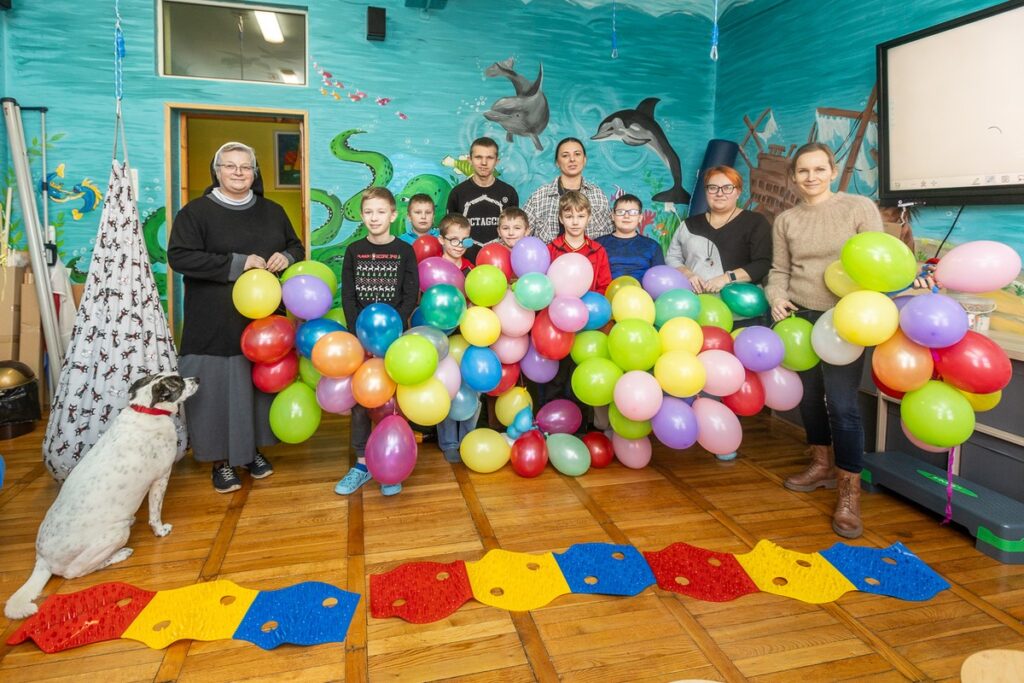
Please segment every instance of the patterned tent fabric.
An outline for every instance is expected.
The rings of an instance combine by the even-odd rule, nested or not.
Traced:
[[[112,419],[128,402],[128,390],[133,382],[146,374],[177,371],[177,356],[152,272],[142,232],[128,164],[114,158],[86,287],[77,314],[71,343],[62,368],[43,445],[43,460],[53,476],[61,483],[104,432]],[[186,438],[182,417],[178,419],[179,455],[185,451]]]

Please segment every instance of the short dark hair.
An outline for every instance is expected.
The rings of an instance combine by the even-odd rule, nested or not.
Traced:
[[[565,144],[569,143],[573,143],[579,144],[582,150],[585,157],[587,155],[585,146],[581,140],[577,138],[573,137],[566,137],[559,141],[556,146],[555,151],[555,159],[557,163],[557,161],[559,152],[561,147]]]
[[[408,201],[408,206],[418,203],[429,203],[433,207],[435,207],[435,203],[431,196],[424,193],[417,193],[410,197]]]
[[[620,204],[629,202],[630,203],[635,203],[642,212],[643,208],[643,203],[636,195],[630,194],[623,194],[615,200],[612,209],[613,211],[618,208]]]
[[[528,231],[530,227],[528,214],[522,209],[518,207],[507,207],[500,212],[499,219],[499,226],[501,221],[505,219],[511,220],[520,219],[524,222]]]
[[[446,237],[449,230],[453,227],[463,227],[468,230],[472,230],[470,224],[467,218],[461,214],[455,213],[448,213],[441,221],[439,227],[439,232],[442,237]]]
[[[485,136],[475,139],[470,146],[470,153],[475,146],[485,147],[494,149],[497,155],[499,152],[499,148],[497,142],[493,139]]]

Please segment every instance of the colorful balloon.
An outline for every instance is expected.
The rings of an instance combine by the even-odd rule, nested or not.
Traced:
[[[316,388],[322,376],[315,368],[309,358],[300,356],[298,368],[300,380],[312,388]]]
[[[600,406],[607,405],[612,402],[615,384],[623,374],[621,369],[610,360],[603,358],[592,358],[584,361],[574,369],[571,378],[571,385],[573,393],[582,403],[592,406]]]
[[[564,332],[575,333],[583,330],[587,324],[589,316],[588,309],[581,299],[568,297],[556,296],[548,307],[547,312],[553,325]]]
[[[646,421],[652,419],[660,409],[663,396],[662,389],[657,380],[650,373],[641,371],[629,371],[622,375],[614,387],[613,398],[614,404],[622,415],[630,420],[637,421]]]
[[[277,315],[272,315],[249,323],[243,331],[240,341],[240,345],[243,355],[254,363],[274,363],[290,353],[295,343],[295,329],[287,318]]]
[[[608,416],[611,427],[615,434],[630,440],[639,439],[648,435],[652,429],[650,420],[639,421],[635,421],[625,417],[618,409],[616,405],[613,403],[608,406]]]
[[[516,300],[514,292],[508,290],[501,301],[492,308],[501,323],[502,334],[512,337],[520,337],[529,334],[535,320],[535,312],[523,307]]]
[[[736,415],[723,404],[708,398],[697,398],[692,406],[698,425],[698,443],[706,450],[717,455],[723,455],[736,452],[742,442],[742,428]]]
[[[483,393],[491,391],[497,387],[501,380],[502,366],[496,354],[489,348],[469,345],[463,353],[460,366],[464,383],[476,391]]]
[[[511,447],[510,459],[513,470],[520,476],[530,478],[538,476],[542,473],[548,462],[548,457],[545,439],[537,430],[531,430],[519,437]]]
[[[442,330],[428,325],[422,325],[413,327],[405,332],[403,336],[413,335],[421,337],[425,339],[433,345],[437,353],[439,359],[445,358],[449,352],[449,338]]]
[[[745,377],[744,367],[734,355],[721,350],[708,350],[698,354],[697,359],[704,366],[706,375],[703,391],[714,396],[720,397],[732,394],[738,391],[742,385]]]
[[[373,303],[362,310],[358,315],[355,326],[357,336],[364,349],[371,354],[379,358],[383,358],[389,346],[401,336],[403,324],[398,312],[390,305],[385,303]]]
[[[459,334],[454,334],[449,337],[449,355],[451,356],[461,365],[464,352],[469,346],[468,342]]]
[[[498,317],[491,309],[480,306],[474,306],[467,309],[460,324],[459,330],[468,343],[475,346],[489,346],[497,341],[501,334],[501,326]]]
[[[577,365],[589,358],[610,358],[608,347],[607,335],[602,332],[595,330],[591,330],[578,333],[575,336],[571,352],[572,359]]]
[[[698,295],[698,299],[700,303],[700,311],[697,316],[696,320],[702,326],[709,326],[718,327],[729,333],[733,328],[734,318],[732,313],[722,299],[715,295],[706,293]]]
[[[529,335],[525,335],[516,337],[510,337],[503,333],[499,337],[491,346],[495,352],[502,364],[511,364],[518,363],[526,354],[529,349],[530,343],[530,339]]]
[[[796,372],[780,366],[767,371],[757,373],[765,392],[765,406],[771,409],[784,412],[796,408],[799,404],[803,396],[803,386],[799,376]]]
[[[436,370],[439,362],[436,347],[427,339],[417,335],[403,335],[394,341],[388,348],[384,356],[385,367],[390,377],[399,385],[405,384],[409,385],[422,383],[432,376]]]
[[[574,402],[568,399],[560,398],[548,402],[537,411],[536,422],[539,429],[543,432],[549,434],[559,433],[564,434],[572,434],[579,430],[583,419],[581,410]]]
[[[940,259],[934,273],[936,280],[949,289],[970,293],[984,293],[1001,289],[1014,281],[1021,272],[1021,257],[1012,247],[999,242],[983,240],[969,242],[956,246]]]
[[[654,366],[662,352],[662,343],[658,333],[651,324],[641,320],[631,319],[619,322],[613,327],[608,336],[608,345],[610,357],[618,367],[625,371],[634,370],[648,370]]]
[[[934,365],[930,350],[910,340],[899,328],[892,337],[876,347],[871,358],[873,374],[885,385],[896,391],[907,392],[922,388],[932,377]]]
[[[311,275],[297,275],[284,282],[281,288],[283,303],[288,311],[299,318],[307,320],[320,318],[330,310],[334,294],[328,284],[318,277]]]
[[[585,255],[577,253],[564,253],[553,259],[546,273],[552,284],[557,297],[578,299],[589,290],[594,278],[594,271],[592,265]]]
[[[864,353],[864,347],[847,341],[838,335],[834,322],[834,308],[830,308],[814,323],[811,333],[811,345],[813,350],[818,357],[828,363],[839,366],[849,364],[857,360]]]
[[[418,263],[418,271],[420,290],[425,291],[434,286],[444,284],[453,286],[461,292],[465,292],[465,276],[459,268],[453,263],[440,256],[434,256],[426,258]]]
[[[916,258],[908,246],[896,237],[883,232],[870,231],[857,234],[847,240],[842,248],[841,261],[843,268],[853,281],[865,289],[880,292],[892,292],[904,289],[912,284],[918,271]]]
[[[321,408],[317,403],[314,391],[303,382],[295,382],[277,394],[272,402],[269,414],[269,422],[274,435],[282,442],[294,444],[303,442],[313,435],[320,424],[321,416]]]
[[[618,292],[627,287],[641,287],[641,283],[635,278],[631,276],[625,275],[613,279],[605,291],[605,295],[609,302],[613,302]]]
[[[529,273],[538,273],[542,274],[546,272],[551,262],[550,253],[546,244],[538,238],[531,236],[526,236],[517,242],[511,252],[511,263],[514,274],[520,278]]]
[[[768,311],[769,305],[762,289],[753,283],[747,282],[731,282],[722,288],[720,295],[721,299],[732,313],[737,317],[746,318],[763,315]]]
[[[654,367],[654,376],[665,393],[676,397],[683,398],[695,395],[703,389],[706,379],[706,372],[703,365],[694,354],[684,351],[669,351],[660,357]]]
[[[834,325],[839,336],[850,343],[862,346],[875,346],[885,341],[896,331],[899,321],[899,313],[895,305],[889,297],[877,291],[862,290],[850,294],[839,301],[834,310]]]
[[[501,364],[501,376],[498,385],[493,389],[487,393],[487,395],[497,397],[503,394],[509,390],[518,382],[520,374],[520,368],[518,363],[512,364]]]
[[[490,473],[501,469],[510,460],[510,446],[502,435],[491,429],[482,428],[473,430],[467,434],[460,445],[460,453],[463,463],[471,470],[481,473]]]
[[[733,353],[745,368],[754,372],[761,372],[769,370],[781,364],[784,358],[785,350],[782,340],[774,331],[769,328],[761,326],[751,326],[744,328],[740,328],[733,344]]]
[[[352,390],[353,396],[358,404],[369,409],[377,408],[386,405],[395,394],[397,386],[387,373],[383,360],[378,358],[371,358],[359,366],[352,378]]]
[[[623,287],[616,295],[612,302],[612,314],[615,321],[620,322],[627,320],[639,320],[652,325],[655,321],[656,311],[654,302],[649,293],[638,287]]]
[[[1002,396],[1002,391],[998,391],[985,394],[978,394],[958,389],[965,397],[971,405],[975,412],[982,412],[990,410],[994,408],[1000,403]]]
[[[667,447],[675,449],[687,449],[697,442],[698,432],[696,417],[690,405],[680,398],[666,396],[663,400],[659,411],[651,420],[652,429],[656,438]]]
[[[298,356],[295,352],[291,351],[279,359],[269,363],[255,363],[252,368],[252,378],[254,386],[259,390],[268,393],[276,393],[282,390],[294,382],[298,373]]]
[[[417,458],[417,444],[409,423],[402,416],[392,415],[383,419],[371,432],[366,444],[366,466],[373,478],[384,485],[398,484],[408,478],[415,466]]]
[[[528,379],[536,383],[542,384],[551,381],[557,375],[559,368],[559,361],[547,358],[540,354],[535,347],[531,344],[526,354],[520,362],[521,373]]]
[[[452,399],[448,418],[455,421],[461,421],[471,419],[477,412],[480,407],[479,393],[464,384],[462,384]]]
[[[534,326],[531,331],[531,341],[533,346],[542,356],[554,360],[559,360],[568,356],[571,351],[575,334],[558,329],[552,322],[548,308],[537,312]]]
[[[296,276],[301,275],[309,275],[321,280],[328,286],[332,298],[337,293],[338,285],[338,281],[336,275],[327,264],[314,260],[302,260],[294,263],[283,272],[280,278],[282,284]]]
[[[975,424],[975,415],[967,399],[953,387],[941,381],[930,381],[915,391],[907,392],[900,405],[900,414],[909,431],[921,441],[934,446],[949,448],[960,444],[967,440],[973,432]]]
[[[928,348],[944,348],[957,343],[966,335],[969,325],[967,313],[959,302],[945,295],[934,293],[926,293],[911,298],[899,312],[899,325],[908,338],[914,342]]]
[[[574,435],[566,433],[554,433],[547,436],[546,445],[549,459],[554,469],[567,476],[581,476],[589,470],[591,463],[591,458],[589,450],[586,444]]]
[[[735,341],[729,332],[719,327],[703,325],[701,328],[703,340],[700,351],[715,350],[722,350],[732,353],[734,350]]]
[[[412,245],[417,264],[429,258],[443,256],[443,249],[441,244],[437,237],[432,235],[424,235],[417,238]]]
[[[438,379],[432,377],[417,385],[399,385],[396,392],[397,403],[403,414],[416,424],[430,426],[438,424],[448,416],[451,403],[447,390]]]
[[[511,263],[511,251],[501,243],[495,242],[486,245],[481,248],[477,254],[475,261],[476,268],[485,265],[491,265],[497,267],[504,274],[506,281],[510,281],[514,277],[514,273]]]
[[[974,331],[968,331],[962,340],[949,347],[933,350],[936,369],[943,379],[956,388],[978,394],[987,394],[1002,390],[1010,383],[1013,371],[1010,360],[1000,346],[987,337]]]
[[[452,329],[458,326],[466,310],[466,304],[464,296],[454,285],[446,284],[441,284],[427,288],[422,295],[419,309],[426,324],[442,330]]]
[[[589,451],[591,466],[597,468],[603,468],[608,466],[612,462],[614,455],[613,446],[611,440],[601,432],[590,432],[582,437],[582,441]]]
[[[581,300],[587,308],[588,316],[587,323],[583,329],[588,331],[595,330],[599,330],[611,320],[612,312],[610,301],[603,295],[597,292],[591,291],[587,291],[581,298]]]
[[[678,269],[665,265],[660,265],[649,268],[642,277],[642,288],[655,300],[659,299],[664,293],[674,290],[693,290],[689,280]]]
[[[688,289],[672,289],[660,295],[655,302],[655,325],[660,328],[671,320],[681,317],[696,319],[700,311],[700,301],[697,295]]]
[[[237,310],[245,317],[253,319],[259,319],[264,318],[274,313],[280,305],[282,297],[282,288],[279,279],[268,271],[261,269],[251,269],[242,274],[235,282],[232,289],[232,300]]]
[[[323,410],[330,413],[341,414],[351,410],[357,404],[352,391],[352,376],[340,378],[323,377],[317,385],[315,392],[318,403]]]
[[[758,414],[765,405],[765,390],[759,378],[755,372],[748,369],[745,372],[745,379],[739,390],[732,394],[722,397],[722,403],[738,416],[752,416]]]
[[[328,318],[320,318],[303,322],[294,333],[294,344],[300,354],[306,358],[310,356],[317,341],[326,334],[333,332],[345,331],[344,326],[336,321]]]
[[[652,456],[652,446],[647,436],[633,440],[625,438],[615,433],[611,439],[615,456],[624,466],[633,469],[641,469],[649,464]]]
[[[826,286],[832,293],[841,298],[853,292],[864,289],[854,281],[844,269],[840,260],[835,260],[825,269],[824,278]]]
[[[515,284],[513,290],[516,301],[523,307],[532,311],[539,311],[547,307],[553,299],[555,294],[553,285],[545,274],[538,272],[531,272],[521,276]]]
[[[784,347],[784,355],[781,365],[785,368],[799,372],[807,370],[817,365],[820,359],[814,351],[811,341],[813,327],[811,323],[805,319],[794,315],[775,324],[773,330],[780,338]]]
[[[487,307],[494,306],[502,300],[508,288],[508,279],[499,267],[487,264],[477,264],[466,277],[465,288],[466,295],[475,305]]]
[[[905,423],[901,419],[900,422],[901,429],[905,437],[916,447],[927,452],[938,453],[945,453],[950,449],[943,447],[939,447],[928,444],[922,441],[913,435]]]
[[[349,332],[332,332],[322,336],[314,346],[310,359],[316,371],[325,376],[332,377],[340,377],[352,375],[360,367],[365,357],[364,350],[356,337]]]

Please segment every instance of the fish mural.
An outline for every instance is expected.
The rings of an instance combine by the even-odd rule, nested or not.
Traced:
[[[511,143],[516,135],[531,138],[537,150],[544,150],[538,137],[548,125],[550,112],[546,95],[542,92],[543,72],[543,63],[539,64],[538,77],[532,82],[522,76],[514,70],[514,58],[511,57],[503,61],[493,63],[485,69],[484,74],[488,77],[505,77],[513,84],[515,95],[498,99],[491,105],[491,109],[482,113],[487,120],[497,123],[506,130],[506,140]]]
[[[591,139],[597,141],[620,140],[631,147],[647,146],[659,157],[668,168],[672,177],[672,186],[654,195],[651,200],[658,202],[685,204],[690,203],[691,195],[682,186],[682,173],[679,157],[669,142],[662,128],[654,118],[654,108],[661,99],[650,97],[640,102],[635,109],[620,110],[611,114],[604,119]]]
[[[67,190],[62,180],[65,176],[65,163],[60,163],[54,172],[48,173],[46,181],[46,190],[51,201],[55,203],[66,203],[81,200],[82,206],[71,211],[74,220],[80,220],[83,216],[99,207],[102,201],[102,191],[96,186],[94,181],[88,178],[83,179],[80,183],[73,186],[71,190]]]

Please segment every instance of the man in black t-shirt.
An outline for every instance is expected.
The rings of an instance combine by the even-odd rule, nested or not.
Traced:
[[[470,222],[472,240],[477,243],[466,256],[472,260],[480,246],[497,239],[498,218],[504,208],[519,206],[518,194],[512,186],[496,178],[494,172],[499,157],[497,144],[492,138],[482,137],[473,141],[470,150],[470,160],[474,174],[451,190],[446,212],[463,214]]]

